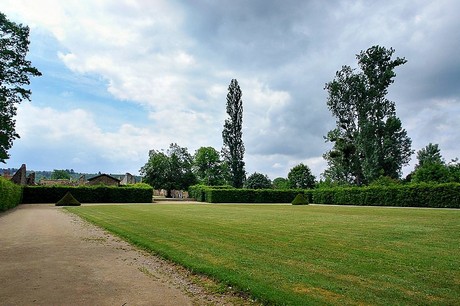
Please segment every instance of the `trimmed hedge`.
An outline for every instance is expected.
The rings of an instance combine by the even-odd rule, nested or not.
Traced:
[[[233,188],[229,189],[227,186],[218,188],[199,185],[189,187],[189,194],[198,201],[202,202],[217,203],[290,203],[298,193],[298,190],[283,190],[261,189],[237,189]]]
[[[21,202],[22,194],[22,187],[11,182],[5,179],[0,177],[0,211],[5,211],[12,208],[17,206]]]
[[[408,185],[386,186],[352,187],[341,187],[322,189],[305,190],[305,193],[308,198],[310,203],[323,204],[346,205],[371,206],[386,206],[409,207],[453,208],[460,208],[460,184],[456,183],[448,183],[444,184],[414,184]]]
[[[308,200],[303,193],[299,193],[294,199],[291,203],[293,205],[309,205]]]
[[[23,192],[23,199],[22,203],[55,203],[65,196],[66,192],[71,192],[74,197],[81,203],[151,203],[153,195],[153,188],[151,187],[131,185],[131,186],[116,187],[114,186],[81,186],[77,187],[69,186],[25,186]]]
[[[418,184],[389,186],[343,187],[325,188],[302,190],[308,203],[343,205],[377,206],[416,207],[447,208],[460,208],[460,183],[447,183],[445,184]],[[213,203],[291,203],[300,190],[243,189],[216,188],[202,185],[190,186],[190,193],[197,201]]]

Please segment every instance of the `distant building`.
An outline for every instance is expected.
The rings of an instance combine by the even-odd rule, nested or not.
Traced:
[[[11,181],[15,183],[16,184],[21,185],[23,186],[27,184],[26,169],[26,165],[24,164],[23,163],[19,170],[15,173],[11,179]]]
[[[38,183],[39,185],[48,186],[62,185],[65,186],[75,186],[76,184],[72,180],[66,179],[47,179],[41,178]]]
[[[89,179],[87,185],[100,185],[115,186],[119,186],[120,184],[120,180],[116,178],[106,174],[101,174],[99,175],[98,175]]]
[[[122,185],[135,184],[136,182],[136,180],[134,176],[129,173],[126,173],[126,174],[123,178],[120,183]]]

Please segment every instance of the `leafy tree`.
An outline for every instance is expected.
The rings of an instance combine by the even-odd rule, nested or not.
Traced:
[[[415,171],[411,175],[411,181],[416,183],[425,182],[437,183],[454,182],[460,182],[460,166],[458,163],[458,159],[455,159],[446,165],[440,151],[438,144],[429,143],[428,145],[417,152],[418,163],[415,167]]]
[[[140,173],[143,177],[143,181],[149,184],[156,189],[163,189],[167,190],[167,197],[171,197],[171,191],[175,189],[178,190],[184,190],[196,183],[196,178],[192,171],[192,156],[188,153],[187,148],[183,148],[174,143],[175,144],[171,144],[166,154],[160,151],[152,150],[149,153],[149,161],[140,169]]]
[[[311,172],[310,168],[302,163],[292,168],[288,174],[288,179],[290,184],[290,188],[295,188],[302,189],[313,188],[315,185],[315,177]]]
[[[278,177],[274,179],[272,184],[274,189],[289,189],[290,187],[289,180],[285,178],[279,177]]]
[[[429,143],[426,147],[421,149],[417,153],[418,164],[416,165],[416,169],[420,167],[422,167],[426,164],[444,164],[444,163],[438,144],[435,144]]]
[[[460,183],[460,164],[458,158],[454,158],[451,162],[448,163],[447,167],[449,175],[449,182],[455,182]]]
[[[228,169],[221,159],[219,152],[212,147],[200,147],[195,153],[193,163],[193,170],[196,176],[200,183],[210,186],[225,185],[228,178]]]
[[[4,14],[0,12],[0,162],[4,163],[9,157],[8,150],[13,146],[13,140],[19,137],[15,129],[15,122],[14,117],[17,112],[17,105],[24,100],[30,100],[31,91],[23,87],[30,84],[29,77],[42,75],[36,68],[31,66],[31,62],[25,59],[29,48],[29,27],[9,21]]]
[[[270,189],[271,187],[271,182],[267,175],[265,175],[260,173],[254,172],[254,173],[250,175],[247,179],[245,183],[245,187],[251,189]]]
[[[70,173],[66,170],[58,170],[54,169],[51,175],[51,179],[63,179],[70,180],[71,178],[71,177]]]
[[[441,183],[448,182],[449,178],[449,171],[447,167],[443,164],[439,163],[426,163],[415,171],[412,176],[412,182],[419,183],[423,182],[432,183]]]
[[[406,132],[402,127],[400,119],[396,117],[395,103],[385,98],[388,91],[388,86],[394,82],[394,69],[407,61],[403,58],[391,59],[394,52],[392,48],[388,49],[378,46],[373,46],[357,55],[358,64],[361,69],[360,73],[348,66],[343,66],[341,70],[337,72],[334,80],[326,84],[325,88],[328,92],[327,104],[329,109],[336,118],[336,128],[330,131],[325,138],[334,144],[333,149],[323,155],[328,163],[328,169],[324,172],[325,177],[335,181],[360,185],[369,183],[382,176],[398,179],[401,174],[402,166],[408,163],[412,154],[411,141]]]
[[[236,79],[232,79],[228,88],[227,101],[227,113],[230,117],[225,120],[224,127],[222,134],[223,140],[223,144],[222,153],[225,161],[228,163],[231,177],[232,186],[236,188],[242,188],[245,177],[245,164],[243,160],[245,150],[242,138],[242,124],[243,116],[242,93],[239,85]]]

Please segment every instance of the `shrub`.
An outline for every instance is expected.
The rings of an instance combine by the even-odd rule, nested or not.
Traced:
[[[64,197],[55,204],[57,206],[80,206],[81,204],[78,200],[74,198],[72,194],[69,192],[67,192]]]
[[[303,193],[299,193],[294,199],[291,203],[293,205],[307,205],[309,204],[308,200]]]
[[[209,188],[204,191],[205,194],[204,201],[212,203],[291,203],[298,191],[292,190],[283,190],[261,189],[256,190],[252,189],[219,189]]]
[[[351,187],[338,187],[326,189],[326,188],[305,191],[306,195],[311,196],[310,203],[325,204],[348,205],[385,206],[415,207],[452,208],[460,208],[460,184],[456,183],[449,183],[445,184],[419,184],[405,185],[383,186]]]
[[[0,177],[0,211],[4,211],[12,208],[17,206],[21,202],[22,194],[22,187],[11,182],[5,179]]]
[[[24,188],[23,199],[23,203],[55,203],[61,199],[67,192],[71,192],[73,196],[83,203],[152,203],[153,188],[144,186],[134,186],[119,187],[111,186],[81,186],[77,187],[67,186],[27,186]]]

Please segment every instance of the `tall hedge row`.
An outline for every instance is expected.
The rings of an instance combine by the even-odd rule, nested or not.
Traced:
[[[292,190],[253,189],[240,189],[230,188],[227,186],[212,187],[200,185],[196,185],[189,188],[189,192],[190,196],[200,202],[219,203],[290,203],[298,193],[298,191]]]
[[[377,206],[419,207],[446,208],[460,208],[460,184],[456,183],[448,183],[446,184],[417,184],[407,185],[385,186],[354,187],[344,188],[339,187],[327,189],[318,189],[306,190],[305,193],[309,199],[310,203],[323,204],[350,205]]]
[[[12,208],[18,205],[21,201],[22,194],[22,190],[21,186],[15,184],[9,181],[2,178],[0,178],[0,211],[4,211]]]
[[[28,186],[24,187],[22,203],[57,203],[68,191],[81,203],[152,203],[153,188],[144,186],[134,186],[119,187],[111,186],[81,186],[77,187],[67,186]]]
[[[350,187],[322,188],[303,190],[308,203],[344,205],[383,206],[416,207],[449,208],[460,208],[460,184],[456,183],[449,183],[445,184],[421,184],[386,186]],[[197,201],[213,203],[291,203],[300,190],[277,190],[265,189],[261,190],[245,189],[224,189],[198,185],[199,186],[191,186],[190,193]]]

